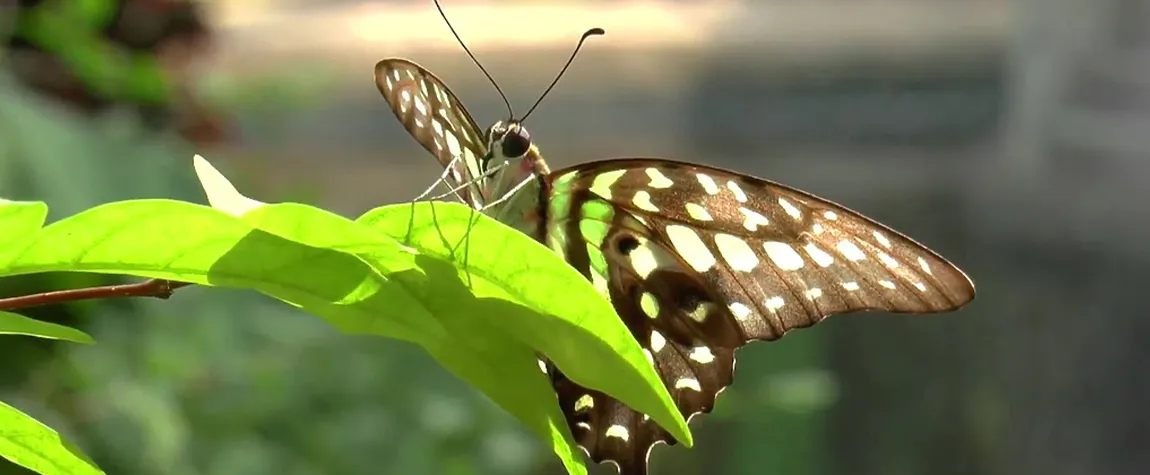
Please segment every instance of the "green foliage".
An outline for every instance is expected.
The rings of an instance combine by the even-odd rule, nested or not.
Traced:
[[[31,317],[82,328],[102,344],[76,345],[35,338],[0,337],[0,399],[43,421],[83,447],[105,470],[120,475],[228,475],[237,473],[290,475],[375,474],[384,466],[397,473],[442,473],[464,461],[477,473],[523,474],[538,467],[547,456],[537,439],[505,411],[447,371],[418,346],[380,339],[350,337],[299,309],[251,291],[194,287],[180,290],[170,301],[147,299],[102,300],[32,308],[20,312]],[[111,116],[92,121],[68,113],[29,93],[0,73],[0,189],[6,197],[50,202],[49,222],[110,201],[162,196],[191,201],[203,200],[203,188],[186,164],[193,151],[171,137],[146,134],[127,117]],[[0,279],[0,292],[10,295],[126,282],[120,275],[59,272]],[[0,459],[0,475],[29,473]]]
[[[68,70],[103,97],[121,99],[128,98],[144,102],[160,103],[168,99],[170,86],[162,74],[158,59],[147,53],[139,53],[114,44],[100,36],[100,30],[113,20],[115,5],[110,0],[48,0],[27,11],[16,25],[16,35],[54,54],[66,65]]]
[[[24,335],[52,339],[69,341],[77,343],[90,344],[96,343],[90,336],[76,329],[32,319],[13,313],[0,311],[0,335]]]
[[[0,250],[0,274],[11,275],[58,271],[75,271],[129,275],[185,281],[202,285],[253,289],[316,314],[346,332],[380,335],[417,343],[454,374],[479,389],[550,444],[571,473],[585,473],[584,463],[570,436],[547,379],[536,364],[536,354],[545,355],[577,383],[606,392],[650,415],[686,445],[692,444],[688,428],[638,346],[603,298],[560,258],[522,234],[457,204],[427,203],[386,207],[373,210],[355,221],[301,204],[266,205],[242,196],[204,160],[198,158],[196,166],[212,207],[171,200],[131,200],[101,205],[36,230]],[[46,209],[42,204],[5,202],[0,209],[0,229],[27,230],[42,222]]]
[[[24,242],[32,238],[37,230],[42,227],[47,214],[47,205],[37,202],[19,202],[11,201],[0,198],[0,254],[6,249],[17,248]]]
[[[44,475],[92,475],[105,473],[94,467],[85,455],[60,437],[57,432],[31,418],[12,407],[0,402],[0,455],[18,464]]]

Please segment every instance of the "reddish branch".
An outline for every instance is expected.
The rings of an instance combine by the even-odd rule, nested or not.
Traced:
[[[85,300],[121,297],[151,297],[166,299],[172,295],[175,289],[193,284],[157,279],[152,279],[140,283],[94,287],[47,292],[23,296],[0,299],[0,310],[11,310],[45,305],[56,304]]]

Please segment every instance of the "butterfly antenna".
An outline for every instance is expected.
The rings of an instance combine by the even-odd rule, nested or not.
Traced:
[[[591,36],[599,36],[605,34],[605,30],[601,28],[592,28],[583,33],[577,45],[564,66],[557,75],[553,81],[541,95],[520,121],[524,121],[535,109],[558,82],[575,58],[584,42]]]
[[[510,103],[507,97],[493,78],[478,60],[465,44],[448,19],[438,0],[434,0],[434,4],[457,41],[463,48],[467,54],[495,88],[504,102],[509,114],[509,119],[513,118],[514,114]]]

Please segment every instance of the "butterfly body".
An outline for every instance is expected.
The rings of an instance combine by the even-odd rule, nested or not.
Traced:
[[[376,65],[376,84],[410,134],[446,166],[450,183],[459,187],[462,200],[546,245],[586,277],[611,303],[663,381],[681,413],[687,418],[712,411],[717,395],[734,380],[735,351],[751,341],[775,340],[791,330],[810,326],[833,314],[872,310],[900,313],[934,313],[955,310],[974,298],[974,286],[962,271],[912,239],[831,201],[774,182],[710,166],[650,158],[632,158],[594,161],[551,172],[521,122],[500,121],[482,133],[453,93],[429,71],[404,59],[385,59]],[[645,475],[651,446],[676,441],[652,420],[610,397],[572,382],[555,367],[547,368],[572,434],[594,462],[613,461],[624,475]]]

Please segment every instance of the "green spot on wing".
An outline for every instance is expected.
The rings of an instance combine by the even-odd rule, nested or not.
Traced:
[[[613,214],[613,208],[604,202],[596,200],[584,203],[582,207],[583,218],[579,223],[580,232],[587,245],[591,266],[594,271],[603,276],[607,275],[607,264],[604,254],[600,251],[600,247],[606,239],[610,229],[609,224]]]
[[[605,199],[612,199],[612,188],[617,181],[626,173],[626,170],[613,170],[615,171],[605,172],[597,175],[593,180],[590,190],[594,193]]]

